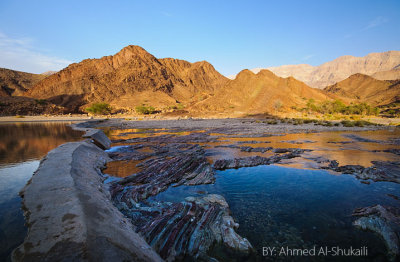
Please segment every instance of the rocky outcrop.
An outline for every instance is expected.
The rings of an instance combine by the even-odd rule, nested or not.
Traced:
[[[248,240],[238,235],[234,230],[239,226],[231,217],[228,205],[224,198],[219,195],[211,194],[201,197],[188,197],[183,201],[178,203],[145,201],[145,203],[136,203],[129,208],[124,202],[116,202],[119,209],[137,226],[137,230],[146,240],[160,255],[164,259],[168,261],[173,261],[176,259],[183,260],[187,256],[197,259],[209,261],[215,261],[207,256],[207,252],[212,245],[216,243],[221,243],[229,248],[243,252],[248,252],[253,248]]]
[[[364,180],[368,180],[370,179],[374,181],[384,181],[391,182],[400,183],[400,162],[392,161],[371,161],[372,166],[366,168],[360,165],[349,165],[339,166],[338,162],[332,159],[327,166],[320,167],[323,169],[328,169],[345,174],[350,174],[355,176],[356,178]]]
[[[198,145],[182,144],[174,144],[165,146],[160,154],[155,157],[144,161],[138,165],[143,171],[125,178],[113,184],[111,188],[113,199],[119,202],[124,202],[131,207],[130,198],[136,202],[143,200],[150,196],[153,196],[165,190],[172,184],[176,186],[181,185],[196,185],[210,183],[214,182],[214,172],[211,166],[207,161],[204,154],[204,149]]]
[[[359,218],[353,222],[354,225],[364,230],[370,230],[375,232],[379,234],[384,240],[386,244],[388,251],[388,255],[391,261],[397,261],[400,257],[400,209],[395,207],[387,207],[379,205],[355,209],[352,215]]]
[[[253,156],[241,158],[227,159],[222,159],[215,161],[214,165],[214,169],[219,170],[246,167],[251,167],[261,165],[268,165],[279,162],[283,159],[289,159],[299,157],[306,150],[300,149],[286,149],[285,152],[290,152],[285,154],[276,154],[270,157]]]
[[[259,152],[264,153],[273,149],[272,147],[258,147],[242,146],[244,147],[240,147],[240,150],[244,152]]]
[[[97,145],[99,147],[104,150],[107,149],[109,149],[111,145],[111,142],[102,130],[94,129],[92,129],[88,131],[82,136],[85,138],[91,138],[93,143]]]
[[[73,142],[62,145],[48,153],[31,179],[21,192],[23,200],[23,206],[28,228],[28,234],[23,244],[13,251],[13,261],[162,261],[152,248],[135,232],[129,220],[124,217],[112,203],[110,195],[104,183],[100,168],[104,166],[105,162],[110,160],[105,152],[89,140],[79,142]]]

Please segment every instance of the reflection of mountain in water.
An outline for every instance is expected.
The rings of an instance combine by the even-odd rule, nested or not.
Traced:
[[[8,261],[11,251],[22,242],[26,233],[26,229],[24,226],[24,218],[21,209],[21,199],[17,194],[30,178],[39,165],[39,159],[46,155],[49,151],[64,143],[81,139],[81,132],[75,131],[65,125],[70,124],[69,123],[20,123],[0,124],[0,261]]]
[[[13,123],[11,124],[4,124],[0,125],[0,165],[25,161],[35,159],[39,159],[44,156],[47,152],[68,141],[73,141],[81,139],[81,132],[75,131],[73,130],[64,123]]]

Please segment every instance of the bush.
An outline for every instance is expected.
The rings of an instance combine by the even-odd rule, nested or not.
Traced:
[[[105,114],[110,114],[112,109],[110,105],[106,103],[94,103],[89,107],[84,110],[90,113],[97,114],[107,115]]]
[[[142,114],[152,114],[156,112],[154,111],[156,111],[154,107],[151,106],[147,106],[143,105],[141,106],[137,106],[135,109],[137,113]]]
[[[35,102],[40,105],[44,105],[48,103],[47,102],[45,99],[36,99]]]
[[[354,127],[354,122],[352,121],[347,120],[343,120],[342,122],[341,120],[341,124],[345,127]]]
[[[330,117],[328,114],[332,114],[337,113],[348,115],[352,114],[359,115],[379,115],[379,108],[375,107],[372,107],[366,103],[354,104],[347,106],[340,100],[330,101],[325,101],[319,104],[315,104],[315,100],[311,99],[307,103],[307,110],[323,114],[327,114]]]

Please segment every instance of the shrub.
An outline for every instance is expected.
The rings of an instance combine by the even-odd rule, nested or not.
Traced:
[[[143,105],[141,106],[137,106],[135,109],[137,113],[142,114],[152,114],[156,112],[154,111],[156,111],[154,107],[151,106],[147,106]]]
[[[347,107],[343,102],[339,100],[331,101],[325,101],[319,104],[315,104],[315,102],[313,99],[309,99],[307,103],[307,110],[323,114],[331,114],[338,113],[348,115],[352,114],[359,115],[379,115],[379,108],[373,107],[365,103],[356,104],[352,104]]]
[[[44,105],[47,104],[47,100],[43,99],[36,99],[35,102],[40,105]]]
[[[276,111],[279,111],[283,105],[281,101],[280,100],[276,100],[274,104],[274,107]]]
[[[90,113],[96,114],[100,114],[104,115],[106,114],[110,114],[112,109],[110,105],[106,103],[94,103],[89,107],[84,110]]]
[[[342,122],[341,120],[341,124],[345,127],[354,127],[354,122],[352,121],[347,120],[343,120]]]

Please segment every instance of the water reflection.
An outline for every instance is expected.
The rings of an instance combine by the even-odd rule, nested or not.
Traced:
[[[20,190],[30,178],[39,165],[40,159],[53,149],[59,145],[69,141],[75,141],[81,139],[82,133],[71,129],[66,125],[72,122],[62,123],[14,123],[0,124],[0,261],[6,261],[10,260],[10,252],[23,241],[27,230],[24,226],[24,218],[21,209],[21,200],[18,194]]]

